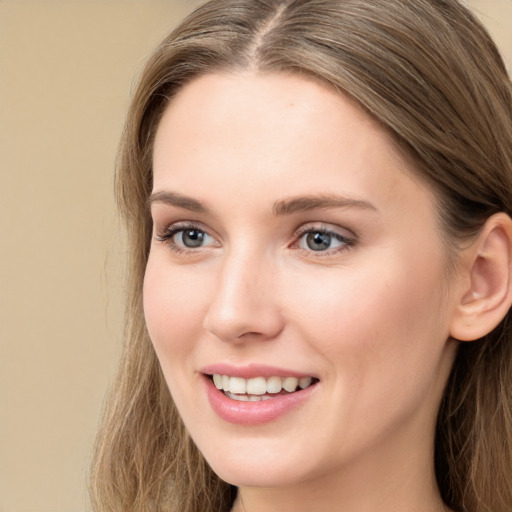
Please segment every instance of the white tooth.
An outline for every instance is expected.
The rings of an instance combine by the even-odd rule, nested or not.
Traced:
[[[248,395],[242,394],[243,395],[237,394],[233,394],[229,392],[227,392],[226,395],[227,396],[232,399],[238,401],[250,401],[250,397]]]
[[[261,401],[270,400],[273,398],[269,395],[265,394],[263,395],[235,394],[228,392],[226,392],[226,396],[231,399],[238,401],[245,401],[256,402]]]
[[[310,386],[312,381],[312,378],[310,377],[304,377],[299,379],[299,387],[302,389],[304,389]]]
[[[267,389],[266,381],[264,377],[255,377],[257,378],[248,379],[247,384],[246,393],[254,395],[263,395],[266,393]]]
[[[229,382],[229,391],[232,393],[241,394],[245,394],[246,392],[246,381],[244,378],[236,377],[230,377]]]
[[[288,392],[295,392],[298,385],[298,379],[294,377],[288,377],[284,379],[282,385],[284,389]]]
[[[268,393],[272,393],[273,394],[278,393],[281,391],[282,387],[282,378],[278,377],[273,376],[273,377],[268,378],[266,382],[266,389]]]
[[[261,396],[242,394],[243,395],[237,394],[233,394],[227,391],[226,395],[229,398],[238,401],[245,401],[256,402],[270,399],[271,397],[267,395],[259,395]]]
[[[225,392],[229,392],[230,390],[229,385],[230,381],[230,377],[226,375],[222,375],[222,388]]]
[[[213,374],[213,381],[217,389],[221,390],[222,388],[222,376],[218,374]]]

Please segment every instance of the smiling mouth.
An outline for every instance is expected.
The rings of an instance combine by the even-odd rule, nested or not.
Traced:
[[[214,374],[209,376],[218,390],[223,392],[228,398],[239,401],[249,401],[254,402],[271,399],[278,396],[287,395],[303,390],[317,383],[318,379],[311,377],[304,377],[300,378],[292,377],[282,377],[274,376],[266,378],[264,377],[244,378],[218,374]]]

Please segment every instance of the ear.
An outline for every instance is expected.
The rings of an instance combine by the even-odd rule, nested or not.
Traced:
[[[452,319],[450,333],[453,338],[462,341],[471,341],[481,338],[493,330],[506,315],[512,304],[512,219],[504,213],[498,213],[488,219],[477,238],[463,254],[463,287]]]

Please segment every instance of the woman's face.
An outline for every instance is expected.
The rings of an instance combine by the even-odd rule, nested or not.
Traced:
[[[343,95],[315,82],[290,74],[205,75],[184,88],[168,107],[159,126],[154,147],[154,186],[151,204],[154,232],[144,284],[144,305],[148,329],[173,398],[194,441],[213,468],[223,479],[240,486],[288,486],[357,471],[366,475],[403,471],[408,475],[431,459],[436,412],[453,359],[454,347],[449,341],[451,315],[455,308],[454,286],[446,286],[446,259],[431,191],[411,172],[410,165],[377,123]]]

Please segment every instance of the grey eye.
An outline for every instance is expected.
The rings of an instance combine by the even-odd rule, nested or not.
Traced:
[[[337,233],[333,232],[318,230],[312,230],[304,233],[300,238],[298,244],[299,248],[309,251],[318,252],[323,252],[335,249],[343,249],[345,246],[352,245],[350,240]]]
[[[311,232],[307,234],[306,233],[306,237],[305,241],[308,248],[314,251],[323,251],[329,249],[331,245],[332,241],[332,237],[330,234],[322,232]]]
[[[203,245],[208,235],[205,232],[198,229],[193,228],[191,229],[182,230],[175,235],[176,241],[179,244],[189,248],[195,248],[199,247]]]

